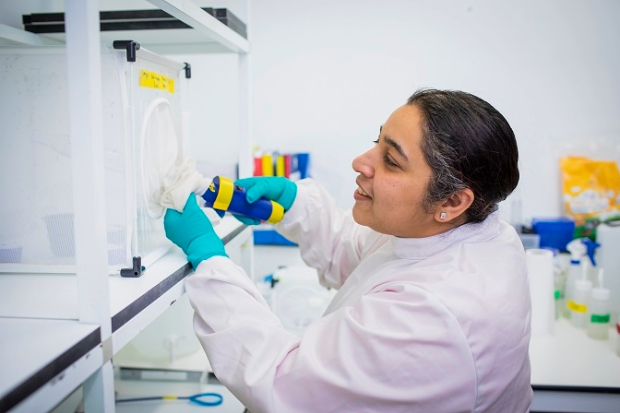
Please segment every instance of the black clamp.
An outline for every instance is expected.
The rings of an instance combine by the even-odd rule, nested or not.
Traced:
[[[184,63],[185,77],[188,79],[192,78],[191,77],[191,66],[189,63],[185,62]]]
[[[127,56],[127,62],[136,62],[136,51],[140,49],[140,44],[132,40],[117,40],[113,42],[113,49],[125,49]]]
[[[133,257],[133,268],[125,268],[120,270],[120,273],[121,277],[127,277],[136,278],[140,277],[145,269],[145,267],[141,265],[141,257],[139,256],[135,256],[137,257]]]

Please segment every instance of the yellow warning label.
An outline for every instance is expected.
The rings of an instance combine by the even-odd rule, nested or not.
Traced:
[[[586,313],[587,311],[587,305],[575,302],[572,300],[568,300],[567,305],[568,309],[574,312],[581,313]]]
[[[139,83],[141,87],[145,87],[159,89],[167,91],[170,93],[174,93],[174,79],[168,77],[158,73],[145,70],[141,70]]]

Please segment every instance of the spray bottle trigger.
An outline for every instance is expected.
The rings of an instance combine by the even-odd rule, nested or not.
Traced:
[[[595,242],[588,238],[583,238],[582,241],[586,248],[586,252],[592,264],[592,266],[596,266],[595,256],[595,252],[598,247],[600,247],[600,244]]]

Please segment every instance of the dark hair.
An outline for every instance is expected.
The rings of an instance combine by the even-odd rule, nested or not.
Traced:
[[[466,92],[429,89],[423,89],[415,92],[406,102],[421,109],[424,119],[422,149],[426,160],[434,172],[429,184],[424,204],[428,211],[440,201],[444,201],[458,191],[469,187],[473,191],[475,199],[466,212],[467,222],[481,222],[491,213],[497,209],[497,203],[505,199],[514,189],[519,182],[518,159],[518,149],[514,133],[507,121],[497,110],[484,100]]]

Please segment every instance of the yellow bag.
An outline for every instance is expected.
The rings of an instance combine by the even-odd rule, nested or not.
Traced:
[[[583,157],[566,157],[560,159],[563,190],[563,198],[565,209],[565,214],[573,218],[577,226],[583,225],[587,219],[596,218],[604,220],[620,214],[620,172],[616,162],[595,160]]]

